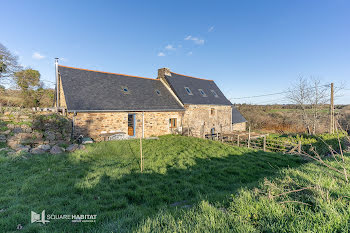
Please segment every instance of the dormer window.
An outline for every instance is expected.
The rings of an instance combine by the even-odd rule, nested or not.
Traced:
[[[158,90],[156,90],[156,94],[159,96],[161,96],[161,92]]]
[[[218,98],[219,97],[215,91],[214,90],[210,90],[214,96],[214,97]]]
[[[184,87],[188,95],[193,95],[192,91],[187,87]]]
[[[202,89],[198,89],[200,93],[203,97],[207,97],[207,96],[203,90]]]

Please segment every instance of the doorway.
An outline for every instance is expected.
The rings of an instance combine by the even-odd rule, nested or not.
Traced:
[[[128,135],[131,136],[135,136],[135,114],[128,114]]]

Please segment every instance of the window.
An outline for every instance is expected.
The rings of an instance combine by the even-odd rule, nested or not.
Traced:
[[[211,115],[214,115],[215,113],[215,109],[213,108],[211,108]]]
[[[211,90],[211,91],[214,96],[214,97],[218,98],[219,97],[215,91],[213,90]]]
[[[177,128],[177,118],[170,118],[169,120],[170,128]]]
[[[161,92],[158,90],[156,90],[157,95],[160,96],[161,96]]]
[[[121,87],[121,88],[124,93],[125,94],[129,94],[129,90],[128,87],[124,86]]]
[[[192,91],[187,87],[184,87],[188,95],[193,95]]]
[[[200,93],[203,97],[207,97],[207,96],[203,90],[202,89],[198,89]]]

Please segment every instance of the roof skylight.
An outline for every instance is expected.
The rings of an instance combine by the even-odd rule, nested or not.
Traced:
[[[184,87],[188,95],[193,95],[192,91],[187,87]]]
[[[207,97],[206,93],[201,89],[198,89],[200,93],[203,97]]]
[[[215,91],[214,90],[210,90],[214,96],[214,97],[218,98],[219,97]]]
[[[129,94],[129,90],[128,87],[124,86],[121,87],[121,88],[124,93],[125,94]]]

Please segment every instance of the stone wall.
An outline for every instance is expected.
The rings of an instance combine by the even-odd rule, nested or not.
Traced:
[[[3,113],[0,113],[0,142],[5,143],[13,149],[18,150],[24,149],[28,152],[30,149],[43,144],[52,146],[58,144],[69,144],[71,137],[71,122],[64,117],[50,112],[36,112],[30,109],[12,108],[7,107]]]
[[[59,89],[60,89],[59,94],[59,106],[65,108],[67,108],[66,102],[63,89],[62,85],[62,81],[60,78],[60,82]]]
[[[186,109],[183,120],[183,128],[185,132],[190,127],[190,135],[197,137],[204,137],[204,135],[210,133],[212,128],[215,128],[215,132],[231,132],[231,122],[232,106],[208,105],[185,105],[185,109]]]
[[[235,131],[245,131],[246,129],[246,122],[241,122],[243,123],[237,123],[232,125],[232,130]]]
[[[122,132],[127,135],[128,131],[128,114],[135,114],[135,137],[142,137],[142,122],[144,122],[144,137],[157,136],[174,133],[182,133],[186,135],[189,127],[190,129],[189,135],[197,137],[204,137],[204,135],[210,133],[212,128],[215,128],[215,132],[231,132],[231,106],[199,105],[186,105],[185,107],[186,111],[174,112],[144,112],[143,121],[142,118],[142,112],[113,112],[79,113],[74,117],[74,136],[85,135],[83,136],[88,136],[98,141],[102,140],[100,134],[107,133],[117,133]],[[171,128],[169,121],[172,117],[177,119],[177,128]],[[69,118],[73,119],[73,114],[69,113]]]
[[[97,112],[95,113],[78,113],[74,118],[74,136],[85,135],[83,136],[88,136],[98,141],[102,140],[100,134],[105,133],[115,133],[122,132],[127,135],[128,131],[128,114],[135,114],[135,131],[136,137],[142,137],[142,112]],[[169,120],[171,118],[177,118],[178,122],[182,122],[181,121],[182,112],[144,112],[144,137],[157,136],[174,133],[170,127]],[[72,120],[74,115],[70,112],[69,116]],[[178,127],[180,124],[178,123]]]
[[[62,84],[62,80],[60,78],[59,85],[59,94],[58,98],[59,106],[63,108],[67,108],[67,106],[64,93]],[[56,95],[55,97],[54,106],[56,106]]]

